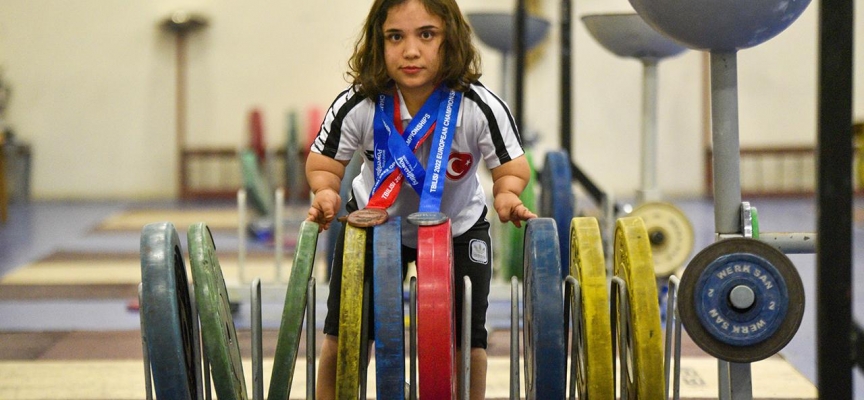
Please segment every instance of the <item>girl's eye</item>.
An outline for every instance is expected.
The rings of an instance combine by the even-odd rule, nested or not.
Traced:
[[[389,41],[397,41],[401,40],[402,36],[401,34],[393,33],[390,34],[386,36]]]
[[[420,35],[422,39],[431,39],[435,36],[434,32],[428,31],[422,31]]]

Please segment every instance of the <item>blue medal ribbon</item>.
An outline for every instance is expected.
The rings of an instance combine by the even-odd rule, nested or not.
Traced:
[[[451,90],[446,98],[442,99],[443,107],[439,107],[438,116],[426,169],[427,175],[421,195],[419,212],[439,212],[446,178],[447,161],[455,132],[456,122],[462,98],[462,93]]]

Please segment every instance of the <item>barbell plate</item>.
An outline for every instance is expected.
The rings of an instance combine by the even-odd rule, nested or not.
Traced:
[[[542,191],[540,209],[540,216],[553,218],[557,224],[561,267],[560,276],[562,280],[569,274],[569,225],[575,211],[575,198],[572,191],[572,180],[571,161],[567,151],[551,151],[546,154],[543,170],[540,178]]]
[[[694,231],[686,215],[673,204],[664,202],[648,202],[640,205],[631,212],[630,216],[642,218],[649,237],[654,264],[655,276],[664,278],[669,276],[685,264],[694,247]]]
[[[601,233],[596,217],[576,217],[571,221],[571,272],[579,281],[581,288],[581,332],[574,332],[579,356],[578,362],[583,380],[578,382],[580,398],[595,399],[612,399],[614,395],[614,373],[612,359],[612,344],[611,329],[609,323],[610,319],[605,260]]]
[[[614,249],[614,274],[626,282],[630,313],[627,317],[630,325],[628,343],[624,344],[629,347],[632,356],[631,381],[624,384],[629,398],[646,399],[663,399],[664,387],[663,350],[662,333],[656,280],[648,232],[641,218],[635,217],[623,217],[616,222]]]
[[[384,224],[375,227],[373,237],[373,292],[374,300],[376,379],[377,399],[405,400],[405,351],[403,298],[401,244],[401,218],[395,217]]]
[[[524,336],[526,379],[525,391],[527,399],[564,399],[566,388],[566,361],[562,280],[560,276],[561,266],[557,224],[553,218],[537,218],[527,221],[524,248],[524,321],[523,332]]]
[[[156,394],[158,398],[192,400],[198,398],[198,386],[196,380],[201,377],[200,360],[195,353],[194,326],[197,322],[192,311],[189,288],[184,260],[177,232],[173,224],[166,222],[147,224],[142,230],[140,242],[140,252],[142,275],[142,295],[141,308],[144,324],[142,328],[148,340],[147,344]]]
[[[417,321],[419,380],[419,390],[420,398],[433,399],[453,399],[456,395],[455,331],[454,296],[454,280],[451,223],[448,218],[443,224],[422,226],[418,227],[417,260]]]
[[[794,266],[785,254],[767,244],[755,239],[731,238],[714,243],[698,253],[688,265],[681,280],[679,295],[679,304],[682,321],[689,334],[697,345],[711,355],[724,360],[743,363],[758,361],[777,353],[793,338],[803,318],[805,298],[802,282]],[[745,308],[738,308],[731,305],[730,294],[737,287],[746,287],[752,295],[752,305]]]
[[[311,221],[305,221],[301,224],[284,302],[282,317],[278,336],[268,394],[269,399],[287,399],[290,394],[298,351],[307,301],[307,286],[312,273],[316,251],[319,225]],[[306,323],[314,324],[313,320]]]
[[[231,400],[246,399],[247,395],[240,351],[226,287],[219,262],[217,258],[211,232],[205,223],[197,223],[190,226],[187,232],[187,240],[189,248],[189,255],[200,319],[202,340],[210,365],[213,381],[218,398]]]
[[[252,205],[257,212],[262,216],[269,216],[273,215],[275,207],[273,193],[264,175],[259,168],[257,156],[251,149],[242,149],[240,155],[240,160],[244,186],[249,195]]]
[[[364,299],[363,288],[367,234],[366,228],[358,228],[346,223],[344,243],[340,309],[337,355],[336,399],[356,399],[359,391],[360,353],[361,339],[363,317],[362,312]]]

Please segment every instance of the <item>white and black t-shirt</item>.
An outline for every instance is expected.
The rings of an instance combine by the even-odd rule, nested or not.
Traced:
[[[451,218],[453,236],[460,235],[469,229],[479,218],[486,204],[486,197],[477,175],[478,161],[482,159],[490,170],[524,154],[521,139],[512,116],[505,103],[483,85],[478,83],[472,85],[464,94],[457,120],[456,131],[450,152],[446,180],[440,211]],[[320,130],[311,147],[311,151],[342,161],[350,161],[356,151],[363,151],[364,161],[359,175],[352,183],[353,193],[360,209],[364,208],[369,200],[370,192],[375,182],[373,160],[373,125],[375,113],[375,100],[360,95],[351,86],[339,95],[329,109]],[[399,216],[403,217],[403,245],[416,248],[416,228],[404,220],[410,214],[418,211],[420,196],[408,185],[404,185],[395,203],[387,210],[390,216]],[[415,153],[422,165],[426,165],[432,140],[426,140]],[[407,126],[411,118],[404,101],[400,101],[403,126]]]

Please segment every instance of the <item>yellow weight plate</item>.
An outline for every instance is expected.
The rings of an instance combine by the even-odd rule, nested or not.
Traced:
[[[668,277],[685,264],[694,248],[694,231],[686,215],[674,205],[664,202],[647,202],[636,207],[629,216],[634,217],[641,217],[647,231],[653,257],[655,274],[659,277]]]
[[[616,224],[614,252],[614,274],[626,282],[629,305],[629,314],[630,334],[627,342],[618,344],[628,346],[633,364],[621,366],[630,370],[630,381],[626,383],[627,398],[644,399],[660,399],[664,397],[664,366],[662,334],[658,301],[658,296],[648,232],[641,218],[634,217],[626,217],[618,220]]]
[[[601,234],[596,217],[578,217],[572,219],[570,228],[571,272],[579,281],[581,288],[581,296],[582,312],[579,332],[574,332],[578,354],[578,370],[580,374],[578,380],[579,399],[614,399],[614,375],[612,359],[612,340],[609,322],[610,318],[605,261]]]
[[[366,236],[366,228],[358,228],[346,223],[345,230],[341,295],[338,342],[337,351],[337,370],[336,399],[356,399],[359,391],[360,354],[361,338],[363,294],[363,283],[365,263]]]

